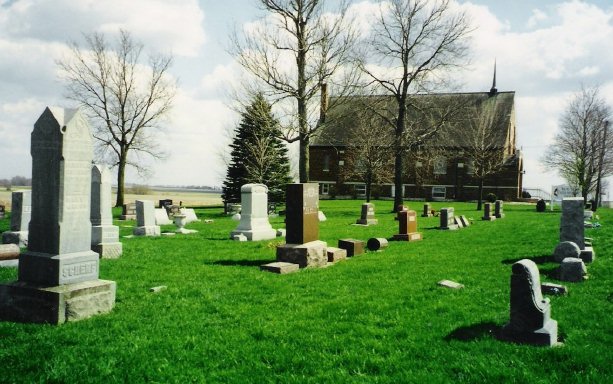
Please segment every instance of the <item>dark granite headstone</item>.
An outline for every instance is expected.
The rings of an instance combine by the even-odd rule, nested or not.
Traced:
[[[370,238],[367,242],[367,248],[371,251],[378,251],[388,247],[388,243],[387,239],[383,238]]]
[[[6,207],[4,205],[0,205],[0,219],[4,219],[5,217],[6,211]]]
[[[509,341],[539,345],[552,346],[557,343],[557,322],[550,317],[551,311],[549,299],[542,297],[540,278],[538,268],[534,262],[528,259],[524,259],[515,263],[512,268],[510,302],[510,322],[504,326],[501,332],[502,338]]]
[[[120,220],[135,220],[136,218],[136,204],[134,203],[127,203],[129,204],[124,204],[122,207],[122,213],[120,217]]]
[[[440,211],[440,229],[447,230],[457,230],[458,228],[459,227],[455,224],[454,215],[454,209],[453,207],[450,207],[446,208],[441,208]]]
[[[536,206],[536,211],[539,212],[544,212],[546,209],[546,204],[545,200],[541,199],[537,201]]]
[[[10,227],[10,231],[7,231],[2,234],[2,242],[5,244],[16,244],[21,247],[25,247],[28,245],[29,229],[29,225],[31,218],[31,190],[24,190],[22,191],[16,191],[12,192],[12,206]]]
[[[363,203],[361,209],[361,217],[356,222],[356,224],[367,225],[374,225],[378,223],[378,221],[375,217],[375,213],[374,204],[370,203]]]
[[[431,206],[429,203],[425,203],[427,204],[424,204],[423,211],[421,216],[424,217],[429,217],[433,216],[431,212]]]
[[[360,240],[352,239],[338,239],[338,248],[343,249],[347,251],[347,257],[351,257],[363,254],[364,252],[365,245],[364,241]]]
[[[493,216],[492,213],[492,204],[490,203],[484,203],[483,206],[484,214],[482,218],[482,220],[487,221],[491,221],[496,220],[496,216]]]
[[[159,208],[166,208],[168,206],[173,205],[173,200],[171,199],[161,199],[163,200],[159,200]]]
[[[503,211],[503,201],[501,200],[496,200],[495,203],[495,207],[494,216],[499,219],[505,217],[505,215]]]
[[[407,241],[414,241],[422,239],[422,234],[417,231],[417,215],[415,211],[409,210],[399,211],[397,215],[399,223],[399,233],[394,235],[393,238],[394,240]]]
[[[318,184],[314,183],[296,183],[287,185],[286,200],[286,242],[289,244],[302,244],[317,240],[319,236],[319,221],[318,217],[319,203]]]

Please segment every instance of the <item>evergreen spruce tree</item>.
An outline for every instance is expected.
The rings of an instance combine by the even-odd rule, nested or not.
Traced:
[[[231,158],[222,190],[222,198],[225,203],[238,203],[241,199],[240,189],[242,185],[250,183],[259,183],[267,185],[269,189],[269,202],[283,202],[285,197],[285,185],[291,182],[289,161],[286,147],[280,139],[281,134],[279,124],[272,114],[271,106],[265,99],[262,94],[257,94],[251,103],[242,114],[242,120],[236,129],[233,141],[231,145]]]

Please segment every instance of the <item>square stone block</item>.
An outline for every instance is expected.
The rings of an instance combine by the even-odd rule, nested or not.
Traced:
[[[500,337],[503,340],[518,343],[529,344],[541,346],[547,346],[551,347],[558,344],[557,338],[558,328],[557,320],[549,319],[542,328],[532,331],[519,330],[515,329],[509,324],[508,324],[501,330]]]
[[[416,232],[412,233],[404,234],[397,234],[393,235],[392,239],[396,241],[417,241],[422,240],[422,233]]]
[[[122,253],[122,243],[118,242],[116,243],[104,243],[92,245],[92,250],[100,255],[100,258],[111,259],[115,259],[120,257]]]
[[[94,280],[79,283],[48,287],[42,287],[23,282],[16,282],[0,285],[0,319],[8,321],[39,323],[61,324],[68,321],[78,321],[96,315],[110,312],[115,304],[116,282],[104,280]]]
[[[322,267],[326,265],[328,259],[326,250],[327,244],[319,240],[318,240],[301,244],[287,244],[281,245],[276,248],[276,257],[277,261],[298,264],[300,268],[311,267]]]
[[[260,266],[261,270],[275,273],[280,274],[285,274],[295,272],[299,270],[299,265],[294,263],[280,262],[272,262],[274,263],[265,264]]]
[[[585,263],[589,263],[594,261],[595,257],[595,253],[592,246],[587,246],[582,250],[580,252],[580,256],[579,256]]]
[[[358,255],[364,254],[365,243],[364,241],[355,239],[338,239],[338,248],[344,249],[347,253],[347,257],[352,257]]]
[[[161,231],[159,226],[143,226],[139,227],[135,227],[133,230],[133,235],[138,236],[160,236]]]
[[[347,258],[347,251],[344,249],[339,248],[335,247],[327,247],[326,249],[328,260],[328,262],[330,262],[334,263]]]

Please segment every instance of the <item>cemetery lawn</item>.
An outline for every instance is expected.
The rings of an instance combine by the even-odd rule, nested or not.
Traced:
[[[186,226],[200,233],[170,237],[122,239],[124,252],[118,260],[100,260],[100,277],[117,282],[117,303],[112,313],[58,326],[0,322],[0,383],[101,383],[128,382],[183,383],[189,382],[258,383],[455,383],[459,382],[574,383],[606,383],[613,379],[613,209],[599,209],[601,228],[586,230],[586,236],[592,237],[597,260],[588,266],[589,280],[581,283],[564,283],[570,291],[567,296],[548,296],[564,347],[548,348],[500,342],[493,336],[509,319],[509,299],[511,264],[526,257],[538,263],[542,281],[557,282],[551,274],[556,266],[549,258],[558,240],[560,211],[537,213],[533,205],[505,205],[506,218],[484,223],[472,203],[433,203],[435,209],[454,205],[456,214],[474,218],[473,226],[455,231],[436,230],[438,218],[417,218],[423,242],[391,242],[386,250],[364,254],[323,269],[312,269],[282,276],[260,271],[258,266],[275,260],[275,246],[281,241],[233,242],[227,236],[237,223],[222,214],[221,208],[196,209],[201,219],[214,219],[214,223],[193,223]],[[391,201],[375,201],[379,225],[367,227],[349,225],[359,217],[361,201],[321,201],[328,220],[320,224],[320,238],[335,247],[339,238],[391,237],[398,229],[393,218]],[[0,283],[17,279],[16,268],[0,268]],[[464,284],[463,290],[451,290],[435,284],[445,278]],[[135,221],[115,221],[123,235],[130,234]],[[270,220],[275,229],[283,226],[283,217]],[[168,289],[150,294],[149,288],[164,285]],[[408,202],[420,214],[422,202]],[[8,218],[0,221],[0,230],[8,230]]]

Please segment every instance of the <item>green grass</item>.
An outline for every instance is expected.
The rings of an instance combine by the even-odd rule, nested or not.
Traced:
[[[526,257],[538,261],[542,280],[556,282],[550,275],[556,265],[547,260],[558,240],[559,211],[537,214],[533,206],[506,204],[505,219],[483,223],[473,204],[435,203],[434,208],[453,205],[457,213],[476,219],[473,226],[456,231],[435,231],[439,218],[417,218],[424,240],[420,242],[391,242],[386,250],[355,257],[324,269],[311,269],[284,276],[258,271],[259,264],[274,261],[277,241],[235,242],[226,239],[236,224],[216,209],[196,210],[201,218],[214,218],[214,223],[194,223],[187,226],[200,233],[172,237],[123,239],[124,253],[119,260],[101,260],[100,278],[117,281],[117,301],[113,313],[59,326],[0,323],[0,383],[159,382],[306,383],[437,383],[441,382],[594,383],[612,382],[613,370],[612,272],[613,210],[599,209],[601,228],[586,230],[586,236],[593,237],[597,259],[587,267],[591,278],[583,283],[565,283],[571,292],[566,297],[551,297],[552,317],[557,320],[564,347],[544,348],[500,342],[491,333],[508,321],[511,263]],[[321,201],[328,220],[320,224],[320,238],[335,246],[339,238],[391,237],[398,229],[391,213],[392,202],[376,201],[378,225],[368,227],[352,226],[360,213],[360,201]],[[435,285],[440,279],[450,279],[466,285],[464,290],[449,290]],[[0,268],[0,283],[16,279],[16,269]],[[157,294],[148,292],[149,287],[165,285],[169,288]],[[124,236],[132,232],[125,222],[116,222]],[[283,227],[283,217],[271,220],[274,228]],[[422,203],[408,204],[419,212]],[[8,227],[6,219],[0,222],[0,229]]]

